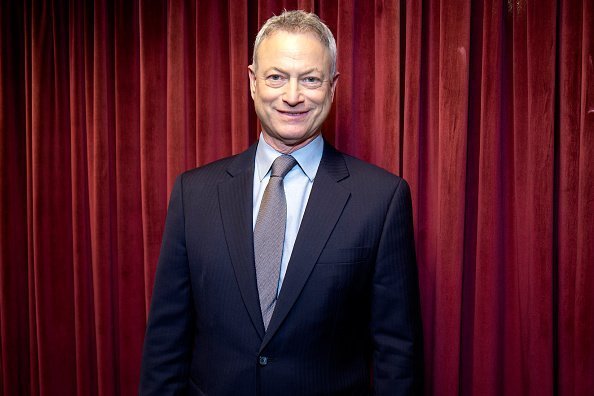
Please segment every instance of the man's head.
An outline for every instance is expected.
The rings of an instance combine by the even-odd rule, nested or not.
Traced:
[[[319,134],[321,125],[326,118],[331,106],[338,77],[336,70],[336,46],[334,38],[327,26],[316,15],[300,11],[285,11],[282,15],[271,17],[263,26],[257,36],[254,47],[253,64],[249,66],[250,89],[256,111],[263,127],[265,140],[279,151],[289,153],[307,144]]]

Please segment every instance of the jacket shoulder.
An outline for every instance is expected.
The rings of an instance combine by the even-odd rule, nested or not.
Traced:
[[[376,187],[379,186],[383,186],[389,189],[393,189],[399,187],[409,188],[407,182],[401,177],[385,169],[347,154],[341,153],[342,154],[349,171],[349,177],[352,181],[363,185],[372,184]]]
[[[207,164],[186,171],[178,176],[178,182],[185,186],[189,185],[212,186],[216,185],[242,172],[253,172],[255,148],[254,145],[247,150],[238,154],[219,159]]]
[[[219,181],[223,178],[228,176],[227,170],[229,166],[238,155],[223,158],[207,164],[188,170],[178,176],[181,180],[183,184],[198,182],[202,184],[205,183],[211,183]]]

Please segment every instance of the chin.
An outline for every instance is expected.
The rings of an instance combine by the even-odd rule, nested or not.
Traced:
[[[276,136],[280,139],[288,141],[299,141],[307,138],[309,132],[303,128],[292,128],[282,127],[276,129]]]
[[[305,133],[283,133],[279,134],[279,136],[283,141],[291,145],[298,144],[311,138],[314,135],[309,135]]]

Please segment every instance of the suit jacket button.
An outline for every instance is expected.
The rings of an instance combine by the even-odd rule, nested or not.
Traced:
[[[260,356],[259,359],[259,365],[262,366],[266,366],[268,362],[268,358],[265,356]]]

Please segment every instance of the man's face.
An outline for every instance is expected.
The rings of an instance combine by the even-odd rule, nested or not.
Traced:
[[[290,153],[307,144],[319,134],[321,125],[326,118],[331,106],[338,76],[331,76],[331,61],[329,51],[316,37],[308,33],[293,33],[278,31],[267,37],[261,42],[257,52],[256,64],[249,66],[250,89],[257,115],[262,125],[266,142],[280,152]]]

